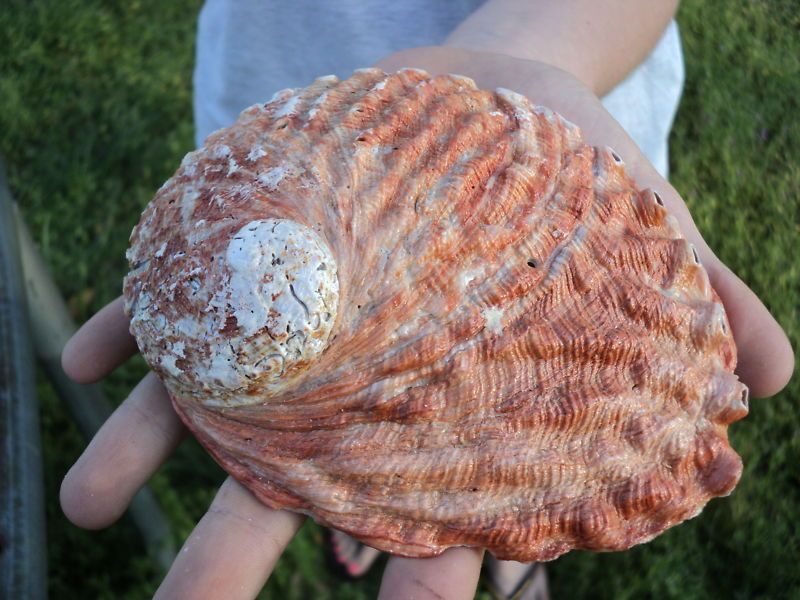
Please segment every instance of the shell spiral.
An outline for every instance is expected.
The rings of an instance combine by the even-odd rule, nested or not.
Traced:
[[[452,546],[483,546],[502,559],[549,560],[574,548],[616,551],[644,541],[699,513],[710,498],[731,492],[741,473],[741,460],[728,444],[727,426],[747,414],[747,390],[733,375],[737,353],[723,308],[693,250],[652,190],[639,190],[613,150],[585,145],[576,126],[512,92],[480,90],[467,78],[404,70],[392,75],[366,68],[344,81],[324,76],[306,88],[279,92],[272,101],[245,109],[235,125],[211,135],[200,150],[190,153],[143,213],[132,235],[124,292],[132,330],[148,363],[162,378],[182,419],[219,463],[267,505],[306,513],[379,549],[409,556],[433,556]]]

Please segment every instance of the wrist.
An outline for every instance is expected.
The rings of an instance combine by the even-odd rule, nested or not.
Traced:
[[[567,73],[578,80],[595,94],[599,96],[608,91],[602,84],[598,75],[599,71],[592,66],[581,54],[579,50],[570,46],[567,40],[557,47],[547,43],[547,39],[532,35],[523,45],[511,43],[490,43],[480,37],[473,37],[462,35],[457,31],[446,39],[441,47],[457,52],[490,55],[500,55],[510,59],[523,60],[555,68]]]
[[[405,49],[389,55],[374,64],[388,73],[405,67],[420,68],[434,75],[451,73],[467,76],[475,80],[479,87],[486,89],[501,87],[523,92],[537,88],[546,93],[548,83],[558,79],[560,88],[566,84],[578,94],[582,96],[588,94],[595,96],[594,92],[574,75],[559,67],[540,60],[523,59],[493,52],[480,51],[445,45],[441,46],[428,46]]]

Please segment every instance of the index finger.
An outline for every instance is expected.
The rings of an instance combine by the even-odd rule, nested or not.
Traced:
[[[138,351],[137,343],[129,331],[129,320],[123,309],[123,297],[118,297],[89,319],[69,340],[62,351],[62,368],[69,377],[79,383],[89,383],[99,380],[127,360]]]

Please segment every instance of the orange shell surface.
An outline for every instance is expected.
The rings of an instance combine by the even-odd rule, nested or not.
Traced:
[[[329,76],[245,110],[235,125],[212,134],[159,191],[132,234],[125,297],[132,330],[148,363],[161,376],[183,421],[220,464],[268,506],[301,512],[387,552],[418,557],[435,555],[452,546],[481,546],[501,559],[550,560],[572,549],[620,550],[645,541],[700,512],[710,498],[729,494],[741,475],[741,460],[728,444],[727,425],[747,415],[747,389],[735,378],[736,350],[723,307],[695,253],[653,191],[638,189],[614,151],[584,144],[576,125],[508,90],[480,91],[468,78],[404,70],[392,75],[368,68],[343,81]],[[252,307],[264,317],[247,321],[231,250],[243,232],[258,230],[288,241],[265,262],[253,252]]]

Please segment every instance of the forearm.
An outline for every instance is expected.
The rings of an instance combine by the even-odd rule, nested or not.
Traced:
[[[601,97],[644,60],[657,42],[674,14],[679,0],[489,0],[454,30],[444,43],[445,47],[498,54],[524,59],[541,61],[569,72]],[[452,59],[457,66],[462,57],[455,51]],[[406,58],[419,60],[420,54],[411,52]],[[447,54],[438,52],[439,61],[446,60]]]

